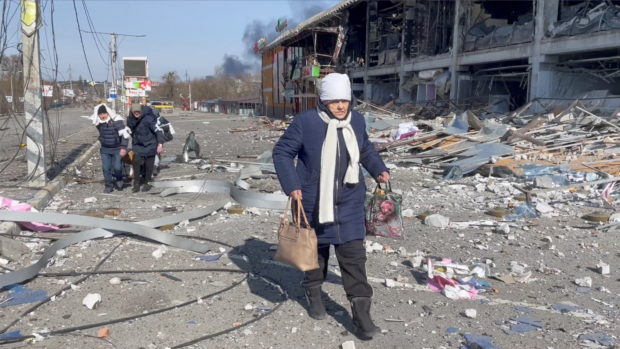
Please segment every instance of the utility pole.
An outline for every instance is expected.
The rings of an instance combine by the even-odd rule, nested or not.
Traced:
[[[14,72],[11,72],[10,75],[10,84],[11,102],[11,113],[15,114],[15,102],[14,87],[13,83],[14,77]]]
[[[110,49],[112,69],[112,88],[115,95],[118,96],[116,80],[116,64],[118,47],[117,46],[117,36],[134,37],[144,37],[147,35],[137,35],[114,33],[100,32],[96,32],[81,30],[85,33],[111,35],[110,44]],[[112,107],[116,112],[116,98],[112,98]],[[104,95],[107,95],[108,91],[104,91]],[[124,83],[121,89],[124,90]]]
[[[71,65],[69,65],[68,70],[68,74],[70,85],[70,89],[72,94],[74,94],[69,98],[71,98],[71,102],[72,106],[74,102],[75,92],[73,90],[72,82]]]
[[[186,80],[188,84],[188,88],[189,106],[189,111],[191,111],[193,110],[192,103],[192,97],[191,86],[191,82],[188,76],[187,69],[186,71]]]
[[[116,34],[111,32],[110,45],[111,58],[112,76],[112,85],[110,89],[110,93],[112,100],[112,108],[116,113],[116,98],[117,94],[116,75],[116,65],[117,53]]]
[[[42,105],[41,86],[40,55],[38,28],[40,21],[39,0],[21,0],[21,7],[23,69],[24,81],[24,108],[26,125],[27,151],[26,155],[29,185],[34,186],[44,186],[47,180],[46,176],[45,141],[45,112]]]

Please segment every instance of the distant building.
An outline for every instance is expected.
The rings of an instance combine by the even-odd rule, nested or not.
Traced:
[[[236,115],[253,116],[262,115],[262,104],[259,97],[252,98],[228,99],[209,100],[198,102],[198,111],[211,113],[232,114]]]
[[[337,69],[350,75],[355,97],[380,104],[395,100],[402,103],[430,104],[440,102],[464,105],[485,104],[498,111],[509,111],[534,100],[545,106],[565,104],[575,98],[600,99],[600,107],[611,109],[620,106],[620,76],[617,72],[620,65],[620,7],[618,1],[597,1],[524,0],[520,1],[408,0],[399,1],[345,0],[335,6],[312,17],[284,32],[262,50],[262,98],[267,116],[281,117],[315,106],[317,79]]]

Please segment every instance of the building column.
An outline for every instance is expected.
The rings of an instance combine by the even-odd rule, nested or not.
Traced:
[[[533,53],[530,58],[531,70],[529,89],[529,100],[531,101],[539,97],[549,96],[552,73],[551,68],[554,58],[542,55],[541,50],[542,42],[545,37],[546,28],[557,20],[559,8],[559,0],[536,0],[535,26],[534,31]]]
[[[462,29],[461,20],[461,0],[455,0],[455,11],[453,31],[451,54],[450,79],[450,99],[456,102],[458,98],[458,73],[459,57],[461,49],[461,33]]]
[[[365,78],[364,81],[364,91],[363,96],[364,101],[370,102],[372,97],[372,91],[373,79],[369,78]]]
[[[412,92],[405,89],[403,86],[409,79],[412,79],[415,74],[416,73],[410,72],[406,72],[402,68],[399,74],[399,95],[398,99],[400,103],[408,103],[413,101]]]
[[[411,94],[407,92],[407,91],[403,89],[403,85],[408,78],[408,74],[406,74],[404,69],[405,61],[405,52],[404,48],[405,38],[405,26],[404,21],[401,30],[401,48],[400,55],[399,78],[399,82],[398,101],[401,103],[407,103],[411,101]],[[402,5],[402,12],[404,17],[406,11],[406,2],[404,1]]]

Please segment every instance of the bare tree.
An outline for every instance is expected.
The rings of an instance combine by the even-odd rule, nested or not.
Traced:
[[[158,92],[159,96],[164,99],[173,100],[177,99],[175,93],[176,90],[181,80],[175,71],[172,71],[167,73],[162,76],[162,81],[159,87]]]

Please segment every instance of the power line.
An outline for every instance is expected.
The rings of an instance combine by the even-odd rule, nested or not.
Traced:
[[[93,34],[93,36],[96,48],[99,55],[104,65],[106,65],[109,71],[109,67],[107,62],[102,53],[102,50],[106,52],[105,46],[102,41],[100,37]],[[93,31],[95,31],[94,24],[92,20],[88,9],[84,0],[82,0],[82,4],[89,28]]]
[[[83,32],[88,33],[100,34],[107,35],[113,35],[129,37],[146,37],[146,35],[144,34],[137,34],[139,35],[129,34],[116,33],[108,32],[103,32],[85,31],[83,29]]]
[[[82,30],[80,24],[79,18],[77,10],[76,1],[72,0],[77,23],[83,54],[86,62],[87,68],[92,82],[94,79],[87,57],[85,48],[82,34]]]

